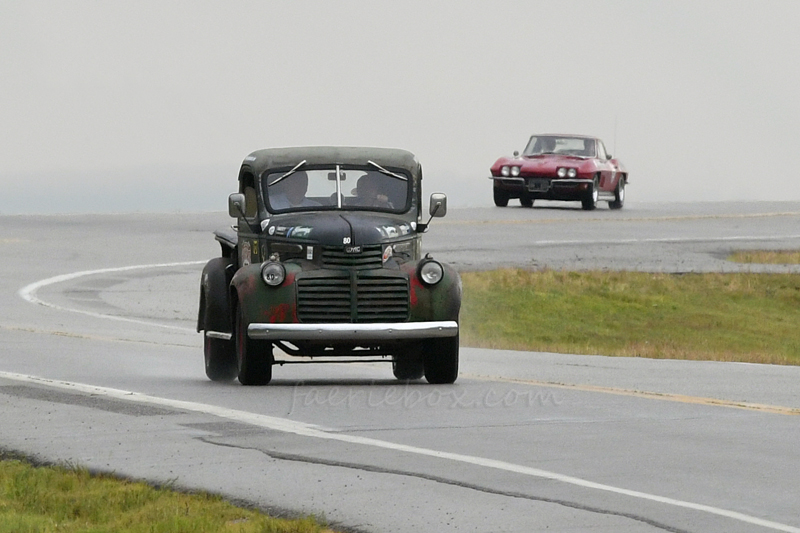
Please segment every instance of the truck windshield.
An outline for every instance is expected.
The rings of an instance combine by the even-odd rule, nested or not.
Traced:
[[[261,192],[268,210],[273,213],[316,210],[365,210],[398,213],[405,212],[409,207],[412,180],[402,174],[394,172],[388,174],[374,168],[364,169],[343,169],[339,168],[311,169],[301,167],[290,174],[285,171],[264,174],[261,179]]]

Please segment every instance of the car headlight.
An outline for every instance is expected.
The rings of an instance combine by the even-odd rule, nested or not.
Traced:
[[[515,176],[519,176],[520,172],[520,167],[516,166],[512,166],[510,170],[512,176],[517,177]]]
[[[263,281],[269,286],[276,287],[281,285],[285,279],[286,275],[285,269],[282,264],[275,262],[267,262],[262,265],[261,274]]]
[[[557,169],[557,174],[559,178],[563,178],[566,177],[567,173],[567,169],[563,167],[561,167]]]
[[[444,271],[442,265],[433,259],[422,262],[418,268],[418,276],[423,283],[427,285],[434,285],[438,283],[443,279]]]
[[[510,171],[508,166],[504,166],[502,167],[501,168],[501,175],[506,177],[510,175]]]
[[[577,172],[575,168],[569,168],[567,171],[567,176],[570,178],[575,178],[577,174]]]

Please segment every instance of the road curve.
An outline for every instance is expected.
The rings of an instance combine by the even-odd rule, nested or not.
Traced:
[[[220,214],[53,217],[0,217],[2,261],[0,340],[1,446],[50,460],[226,494],[281,513],[314,513],[353,531],[576,531],[800,531],[795,476],[800,461],[793,446],[800,434],[799,368],[462,349],[462,376],[453,387],[394,382],[388,365],[298,365],[276,368],[274,384],[261,389],[211,383],[203,375],[200,336],[192,329],[202,262],[219,252],[209,232],[230,221]],[[736,247],[797,248],[800,237],[800,204],[762,204],[632,205],[624,211],[524,208],[456,210],[434,222],[423,247],[464,270],[508,266],[563,268],[621,268],[662,271],[736,270],[723,258]]]

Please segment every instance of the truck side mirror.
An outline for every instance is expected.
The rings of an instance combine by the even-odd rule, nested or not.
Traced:
[[[444,217],[447,212],[447,198],[445,194],[441,193],[433,193],[430,198],[429,209],[429,213],[431,217]]]
[[[229,195],[228,200],[228,210],[229,216],[234,218],[245,217],[245,195],[241,193],[234,193]]]

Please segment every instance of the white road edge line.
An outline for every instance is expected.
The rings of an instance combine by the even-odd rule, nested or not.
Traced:
[[[702,512],[778,531],[800,533],[800,528],[779,523],[720,508],[607,485],[565,475],[497,460],[435,450],[352,435],[336,433],[311,424],[216,406],[186,401],[157,397],[135,392],[70,382],[46,379],[39,377],[0,371],[0,378],[10,380],[112,398],[119,400],[170,408],[210,415],[273,430],[306,437],[357,444],[378,448],[415,454],[556,481],[584,488],[607,492],[663,504]]]
[[[18,291],[19,296],[30,303],[45,306],[53,309],[81,314],[88,316],[162,328],[195,333],[194,329],[129,318],[64,307],[37,298],[37,291],[43,287],[54,284],[72,280],[78,278],[93,275],[156,268],[167,268],[202,264],[207,261],[192,261],[190,262],[181,262],[154,264],[138,265],[74,272],[45,279],[29,284]]]

